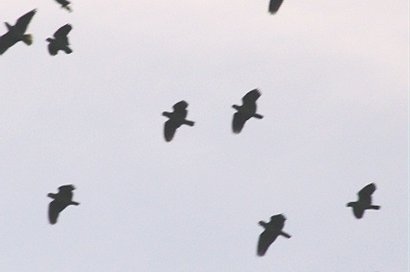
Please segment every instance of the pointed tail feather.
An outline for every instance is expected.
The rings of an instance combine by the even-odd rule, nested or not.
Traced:
[[[370,209],[379,210],[380,208],[381,207],[377,205],[373,205],[368,208]]]
[[[290,235],[285,232],[281,231],[280,235],[281,235],[289,239],[290,237],[291,239],[291,235]]]
[[[31,45],[33,41],[33,38],[31,34],[26,34],[23,36],[23,40],[22,41],[27,45]]]
[[[184,124],[190,126],[194,126],[195,122],[187,120],[186,121],[185,119]]]

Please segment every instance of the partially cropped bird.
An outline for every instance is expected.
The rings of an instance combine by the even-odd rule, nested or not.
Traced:
[[[232,128],[234,133],[240,133],[245,125],[246,121],[253,117],[258,119],[262,119],[264,117],[261,115],[256,113],[257,108],[256,101],[261,95],[260,91],[258,89],[254,89],[246,94],[242,99],[243,103],[241,106],[235,105],[231,106],[238,111],[233,116]]]
[[[72,50],[69,46],[69,41],[67,36],[70,31],[72,30],[72,26],[70,24],[66,24],[58,29],[54,34],[54,39],[52,38],[47,38],[46,42],[47,41],[49,42],[48,46],[48,50],[50,54],[50,55],[55,56],[61,50],[65,52],[67,54],[71,54]]]
[[[17,21],[15,25],[13,26],[6,22],[5,24],[8,30],[9,31],[0,37],[0,55],[4,53],[7,49],[11,47],[19,41],[23,41],[27,45],[31,45],[33,41],[32,34],[25,34],[29,24],[36,12],[36,8],[20,17]]]
[[[258,244],[257,251],[257,255],[260,256],[264,256],[270,246],[276,239],[279,235],[281,235],[287,238],[291,238],[292,237],[288,234],[282,231],[286,218],[283,214],[279,214],[271,217],[270,221],[267,223],[263,221],[260,221],[259,224],[260,226],[264,227],[265,230],[260,234]]]
[[[70,12],[72,11],[69,5],[72,4],[69,1],[65,0],[56,0],[56,2],[60,4],[62,8],[63,8]]]
[[[284,0],[270,0],[269,7],[269,13],[274,14],[278,11],[283,1]]]
[[[182,100],[174,105],[173,107],[174,111],[172,112],[163,112],[162,115],[167,117],[170,119],[169,120],[165,122],[164,129],[164,136],[166,141],[168,142],[172,140],[174,136],[176,131],[181,125],[186,125],[191,126],[195,125],[193,121],[186,120],[187,114],[187,109],[188,104],[186,101]]]
[[[353,211],[355,217],[359,219],[363,217],[365,210],[369,210],[371,209],[375,210],[379,210],[381,206],[373,205],[372,204],[372,195],[375,191],[376,190],[376,186],[374,183],[370,183],[363,188],[358,192],[358,201],[354,202],[350,202],[346,204],[348,207],[352,207]]]
[[[49,193],[48,196],[49,197],[53,199],[54,200],[50,202],[49,206],[48,215],[50,224],[55,224],[57,221],[59,214],[67,207],[71,205],[79,205],[79,203],[74,201],[72,201],[73,195],[73,190],[76,188],[72,185],[63,185],[58,188],[58,191],[59,190],[57,194]]]

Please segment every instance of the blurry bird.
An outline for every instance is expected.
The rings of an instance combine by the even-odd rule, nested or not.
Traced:
[[[278,11],[283,1],[284,0],[270,0],[269,7],[269,13],[274,14]]]
[[[264,117],[261,115],[256,113],[257,108],[256,101],[261,95],[260,91],[257,89],[255,89],[249,92],[242,98],[243,104],[242,106],[233,105],[232,107],[238,111],[234,114],[232,125],[233,132],[237,134],[241,132],[244,126],[246,121],[253,117],[258,119],[262,119]]]
[[[61,212],[67,207],[70,205],[79,205],[79,203],[77,202],[72,201],[73,196],[73,192],[72,191],[76,188],[72,185],[63,185],[58,188],[59,190],[57,194],[49,193],[48,196],[49,197],[53,199],[54,200],[50,202],[49,207],[48,215],[50,224],[55,224],[57,221],[60,212]]]
[[[36,12],[36,8],[20,17],[17,21],[15,25],[13,26],[6,22],[5,24],[8,30],[9,31],[0,37],[0,55],[2,54],[9,48],[18,42],[23,41],[27,45],[31,45],[33,40],[31,34],[25,34],[26,31],[29,24]]]
[[[193,121],[186,120],[187,112],[186,107],[187,109],[188,103],[185,101],[180,101],[173,106],[174,111],[172,112],[163,112],[162,115],[167,117],[170,119],[169,120],[165,122],[164,129],[164,136],[166,141],[168,142],[172,140],[174,136],[176,131],[181,125],[186,125],[191,126],[195,125]]]
[[[62,8],[63,8],[70,12],[72,11],[70,7],[69,8],[70,2],[67,0],[56,0],[56,2],[60,4]]]
[[[279,235],[281,235],[287,238],[291,238],[292,237],[288,234],[282,231],[286,219],[284,215],[283,214],[280,214],[272,216],[270,222],[267,223],[263,221],[259,221],[259,225],[265,228],[265,230],[260,234],[258,243],[257,254],[259,256],[264,256],[269,247],[276,239]]]
[[[66,24],[58,29],[54,34],[54,39],[52,38],[47,38],[46,42],[47,41],[49,42],[48,46],[48,50],[50,54],[50,55],[54,56],[61,50],[65,52],[67,54],[71,54],[73,50],[69,47],[69,43],[67,35],[71,31],[72,27],[70,24]]]
[[[370,183],[363,188],[358,192],[358,201],[354,202],[351,202],[347,203],[347,207],[352,207],[355,217],[359,219],[363,217],[365,210],[372,209],[376,210],[380,209],[380,206],[374,205],[372,205],[372,195],[375,191],[376,190],[376,186],[374,183]]]

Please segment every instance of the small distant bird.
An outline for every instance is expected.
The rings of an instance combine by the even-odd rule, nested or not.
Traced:
[[[54,200],[50,202],[49,207],[48,215],[50,224],[55,224],[57,221],[59,214],[67,207],[71,205],[79,205],[79,203],[77,202],[72,201],[73,195],[73,190],[76,188],[72,185],[63,185],[58,188],[58,191],[59,190],[57,194],[49,193],[48,196],[49,197],[53,199]]]
[[[263,221],[259,221],[259,225],[263,227],[264,227],[265,230],[260,234],[258,244],[257,251],[257,255],[260,256],[264,256],[270,246],[276,239],[279,235],[281,235],[287,238],[291,238],[291,236],[281,230],[284,228],[284,224],[286,220],[285,216],[283,214],[279,214],[277,215],[272,216],[270,222],[267,223]]]
[[[351,202],[347,203],[347,207],[352,207],[355,217],[359,219],[363,217],[365,210],[371,209],[375,210],[379,210],[381,206],[373,205],[372,204],[372,195],[375,191],[376,190],[376,186],[374,183],[370,183],[363,188],[358,192],[358,201],[354,202]]]
[[[165,122],[164,129],[164,136],[166,141],[168,142],[172,140],[174,136],[177,129],[178,128],[182,125],[194,126],[194,122],[192,121],[186,120],[187,115],[187,111],[186,109],[188,105],[188,103],[187,102],[182,100],[174,105],[173,107],[174,111],[172,112],[163,112],[162,115],[167,117],[170,119],[169,120]]]
[[[6,22],[5,24],[8,30],[9,31],[0,37],[0,55],[4,53],[7,49],[11,47],[19,41],[23,41],[27,45],[31,45],[33,40],[31,34],[25,34],[29,24],[36,12],[36,8],[20,17],[17,21],[15,25],[13,26]]]
[[[56,2],[60,4],[62,8],[63,8],[70,12],[72,11],[69,5],[70,5],[70,2],[66,0],[56,0]]]
[[[249,92],[242,98],[243,104],[242,106],[235,105],[231,106],[238,111],[234,114],[232,125],[232,128],[234,133],[239,134],[242,130],[247,120],[248,120],[253,117],[258,119],[262,119],[264,117],[261,115],[256,113],[257,108],[256,101],[261,95],[260,91],[257,89],[255,89]]]
[[[269,7],[269,13],[274,14],[278,11],[283,1],[284,0],[270,0]]]
[[[72,26],[70,24],[66,24],[58,29],[54,34],[54,39],[52,38],[47,38],[46,42],[47,41],[49,42],[48,46],[48,50],[50,54],[50,55],[54,56],[61,50],[65,52],[67,54],[71,54],[73,50],[69,47],[69,43],[67,35],[72,30]]]

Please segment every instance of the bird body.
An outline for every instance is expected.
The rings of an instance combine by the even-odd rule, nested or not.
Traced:
[[[266,253],[271,244],[276,240],[279,235],[281,235],[287,238],[291,238],[291,236],[285,232],[282,231],[286,219],[284,215],[280,214],[271,217],[271,220],[268,222],[260,221],[259,224],[260,226],[264,227],[265,230],[260,234],[258,244],[257,251],[257,255],[260,256],[264,256]]]
[[[47,41],[49,42],[48,46],[48,50],[50,54],[50,55],[55,56],[61,50],[65,52],[67,54],[71,54],[72,50],[69,46],[69,41],[67,36],[70,31],[71,31],[72,27],[71,25],[67,24],[58,29],[54,34],[54,38],[47,38],[46,42]]]
[[[31,34],[25,34],[29,24],[36,12],[35,9],[25,14],[19,18],[14,26],[13,26],[8,23],[4,23],[9,31],[0,37],[0,55],[4,53],[7,49],[11,47],[19,41],[23,41],[27,45],[31,45],[33,40]]]
[[[49,193],[48,196],[49,197],[53,199],[54,200],[50,202],[48,215],[50,224],[54,224],[57,223],[57,220],[60,213],[61,212],[67,207],[71,205],[79,205],[79,203],[74,201],[72,201],[73,196],[73,192],[72,191],[76,188],[72,185],[65,185],[58,187],[59,191],[57,194]]]
[[[358,193],[358,201],[354,202],[351,202],[347,203],[347,207],[352,207],[353,211],[355,217],[359,219],[363,217],[365,210],[372,210],[370,209],[376,210],[380,209],[380,206],[374,205],[372,205],[372,195],[375,191],[376,190],[376,186],[374,183],[370,183],[361,189]]]
[[[187,120],[186,121],[187,113],[188,113],[186,109],[188,105],[189,104],[185,101],[180,101],[173,106],[174,111],[172,112],[163,112],[162,115],[167,117],[170,119],[169,120],[165,122],[164,129],[164,136],[166,141],[168,142],[172,140],[174,136],[176,131],[180,126],[184,125],[193,126],[195,122]]]
[[[242,103],[243,102],[241,106],[235,105],[232,106],[233,108],[237,110],[237,111],[234,115],[232,123],[232,128],[234,133],[239,134],[242,130],[245,124],[249,119],[253,117],[258,119],[262,119],[264,117],[261,115],[256,113],[257,109],[256,101],[261,95],[260,91],[258,89],[254,89],[246,94],[242,99]]]

